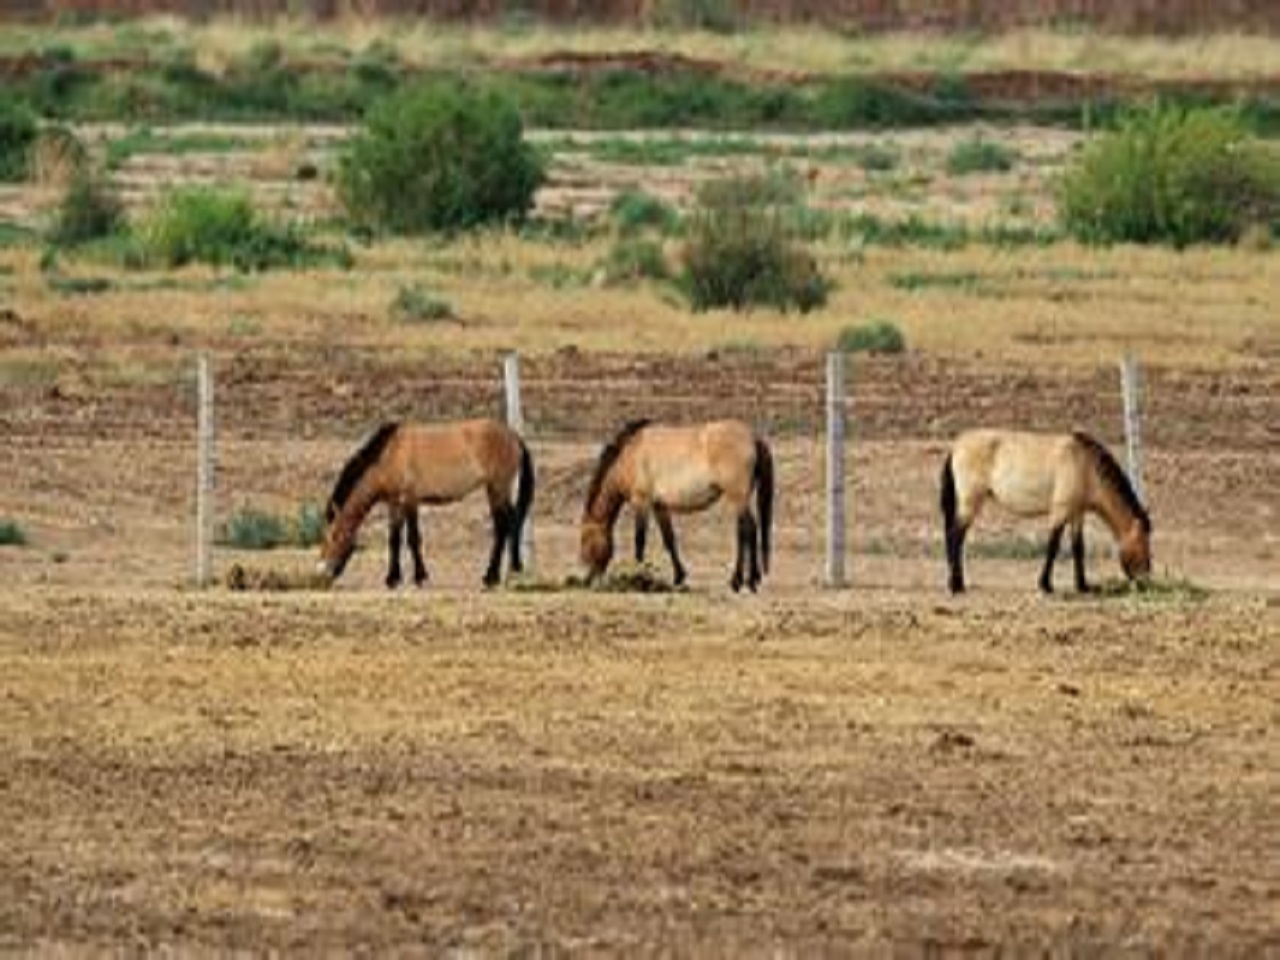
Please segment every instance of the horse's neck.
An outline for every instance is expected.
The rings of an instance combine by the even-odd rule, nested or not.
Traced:
[[[1107,484],[1099,482],[1095,486],[1093,501],[1094,512],[1102,519],[1117,539],[1122,538],[1131,528],[1137,519],[1130,508],[1126,505],[1120,495]]]
[[[592,519],[607,526],[613,526],[627,498],[610,476],[605,481],[591,506],[589,513]]]
[[[382,497],[381,491],[367,478],[357,486],[339,512],[337,520],[348,537],[353,537],[368,514]]]

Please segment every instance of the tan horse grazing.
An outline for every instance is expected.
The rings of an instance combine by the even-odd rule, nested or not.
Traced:
[[[1076,588],[1083,593],[1089,590],[1084,571],[1084,519],[1089,511],[1099,515],[1119,543],[1121,564],[1129,579],[1149,575],[1151,567],[1151,521],[1119,464],[1102,444],[1085,433],[1045,434],[987,429],[964,432],[956,439],[942,469],[941,506],[944,518],[950,589],[954,594],[964,591],[963,554],[965,536],[988,497],[1020,516],[1049,515],[1050,533],[1045,561],[1039,582],[1042,592],[1052,592],[1052,572],[1065,526],[1071,525]]]
[[[768,569],[774,484],[772,455],[767,444],[744,423],[734,420],[717,421],[697,426],[671,426],[640,420],[629,423],[602,451],[589,487],[581,528],[581,555],[591,581],[602,576],[613,555],[613,528],[624,504],[630,504],[637,514],[637,555],[642,560],[646,515],[653,513],[673,565],[674,583],[681,585],[688,574],[679,557],[671,514],[704,510],[723,497],[737,516],[737,559],[730,586],[737,592],[745,583],[753,592]],[[749,505],[753,490],[756,495],[758,522]]]
[[[343,467],[327,506],[319,569],[335,579],[342,573],[354,551],[356,532],[367,515],[379,503],[387,503],[390,522],[388,588],[399,586],[401,531],[407,525],[409,546],[415,567],[414,580],[419,587],[427,580],[417,516],[419,504],[443,504],[458,501],[482,486],[487,493],[493,525],[493,545],[483,582],[489,587],[498,583],[503,545],[509,545],[511,571],[521,571],[520,533],[533,499],[535,483],[531,454],[519,436],[506,425],[488,418],[446,424],[388,423],[379,428]],[[513,504],[511,490],[518,475],[519,492]]]

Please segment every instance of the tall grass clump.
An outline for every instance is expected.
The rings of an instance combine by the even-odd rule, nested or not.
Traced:
[[[0,181],[14,182],[24,180],[28,171],[29,152],[37,137],[38,127],[34,115],[25,106],[6,97],[0,97]]]
[[[699,193],[698,204],[691,217],[683,257],[683,284],[694,311],[728,307],[737,310],[760,306],[806,313],[825,304],[833,284],[821,271],[815,257],[802,242],[797,226],[798,188],[782,178],[753,176],[732,178],[707,184]]]
[[[881,320],[863,324],[846,326],[840,332],[837,339],[837,348],[844,353],[897,354],[902,353],[906,350],[906,340],[900,329],[892,322]]]
[[[1061,181],[1058,200],[1059,216],[1066,231],[1086,243],[1168,244],[1181,248],[1189,244],[1236,242],[1251,225],[1275,224],[1280,216],[1280,151],[1253,138],[1238,113],[1227,109],[1169,107],[1158,104],[1125,116],[1117,129],[1093,141]]]
[[[55,213],[49,237],[50,242],[59,247],[72,247],[123,234],[127,227],[124,206],[105,178],[87,166],[73,176],[62,195]]]
[[[268,550],[283,547],[305,548],[317,545],[323,539],[324,523],[322,511],[313,504],[303,504],[294,518],[285,517],[255,508],[245,507],[232,514],[218,532],[218,541],[220,545],[242,550]]]
[[[521,117],[513,103],[497,93],[456,83],[433,82],[392,96],[373,108],[341,160],[338,173],[338,192],[350,218],[360,226],[403,234],[461,230],[489,223],[522,222],[533,204],[535,193],[544,178],[543,164],[537,152],[524,140]]]
[[[167,195],[139,230],[140,251],[144,262],[171,268],[199,262],[215,266],[231,266],[243,271],[258,271],[279,268],[300,268],[328,264],[349,266],[349,256],[345,251],[328,249],[312,243],[297,224],[277,224],[260,217],[247,193],[240,190],[199,187],[178,189]]]
[[[674,233],[679,228],[679,214],[671,205],[643,190],[634,188],[622,191],[616,195],[610,206],[611,217],[620,232],[625,235],[633,234],[649,228],[664,234]]]

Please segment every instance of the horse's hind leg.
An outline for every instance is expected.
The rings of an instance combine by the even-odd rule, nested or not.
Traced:
[[[1084,593],[1090,592],[1091,588],[1087,581],[1085,573],[1085,556],[1084,523],[1083,518],[1073,523],[1072,549],[1076,587],[1079,592]]]
[[[483,580],[486,587],[497,586],[501,578],[501,560],[507,538],[511,536],[514,523],[514,509],[508,501],[490,492],[490,505],[493,533],[493,542],[489,560]]]
[[[403,508],[392,506],[389,510],[389,564],[385,582],[388,589],[396,589],[402,581],[400,558],[402,532],[405,522],[405,512]]]
[[[951,593],[956,594],[965,592],[965,584],[963,566],[963,556],[964,544],[968,528],[958,523],[949,522],[945,529],[946,549],[949,571],[949,588]]]
[[[679,557],[674,528],[670,513],[666,508],[655,506],[654,512],[662,537],[664,545],[670,557],[673,567],[673,581],[675,586],[681,586],[686,580],[687,572]]]
[[[756,523],[750,512],[744,508],[738,513],[737,532],[737,554],[734,573],[730,585],[735,592],[739,591],[745,582],[753,592],[756,588],[760,579],[756,546]],[[744,576],[744,562],[749,559],[749,574]]]
[[[1049,538],[1044,566],[1039,581],[1039,586],[1042,592],[1048,594],[1053,592],[1052,579],[1053,568],[1060,548],[1060,543],[1066,523],[1064,522],[1056,525],[1052,528]]]
[[[421,587],[429,579],[422,552],[422,539],[417,506],[407,508],[406,514],[407,538],[411,556],[414,566],[414,585]]]

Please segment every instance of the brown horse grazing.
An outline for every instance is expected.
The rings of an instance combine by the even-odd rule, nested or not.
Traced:
[[[1065,526],[1071,525],[1076,588],[1083,593],[1089,590],[1084,571],[1084,518],[1089,511],[1101,517],[1119,543],[1121,564],[1128,578],[1149,576],[1151,565],[1151,521],[1119,464],[1101,443],[1084,433],[1050,435],[1002,430],[975,430],[962,433],[955,441],[942,469],[941,498],[952,593],[964,591],[963,550],[966,534],[988,496],[1015,514],[1026,516],[1049,515],[1050,533],[1045,561],[1039,582],[1042,592],[1052,592],[1052,572]]]
[[[679,586],[686,578],[686,570],[679,557],[671,514],[705,510],[723,496],[737,516],[737,559],[730,586],[737,592],[745,584],[754,592],[769,564],[771,521],[774,491],[773,460],[768,445],[745,424],[734,420],[717,421],[697,426],[668,426],[641,419],[628,424],[602,451],[589,487],[581,528],[581,555],[591,581],[602,576],[613,555],[613,528],[623,505],[629,503],[636,512],[636,542],[638,559],[642,559],[648,512],[654,515],[673,565],[674,581]],[[753,489],[756,494],[758,521],[749,504]]]
[[[498,584],[503,545],[509,545],[511,571],[521,571],[520,534],[534,496],[535,482],[531,455],[519,435],[496,420],[480,419],[447,424],[388,423],[379,428],[343,467],[326,509],[326,523],[321,550],[320,570],[335,579],[341,575],[354,550],[356,532],[370,510],[380,502],[387,503],[390,522],[388,588],[400,585],[400,549],[402,528],[407,527],[417,586],[427,580],[417,516],[419,504],[443,504],[458,501],[482,485],[487,493],[493,525],[493,546],[483,581],[487,586]],[[518,475],[520,484],[514,504],[510,493]]]

